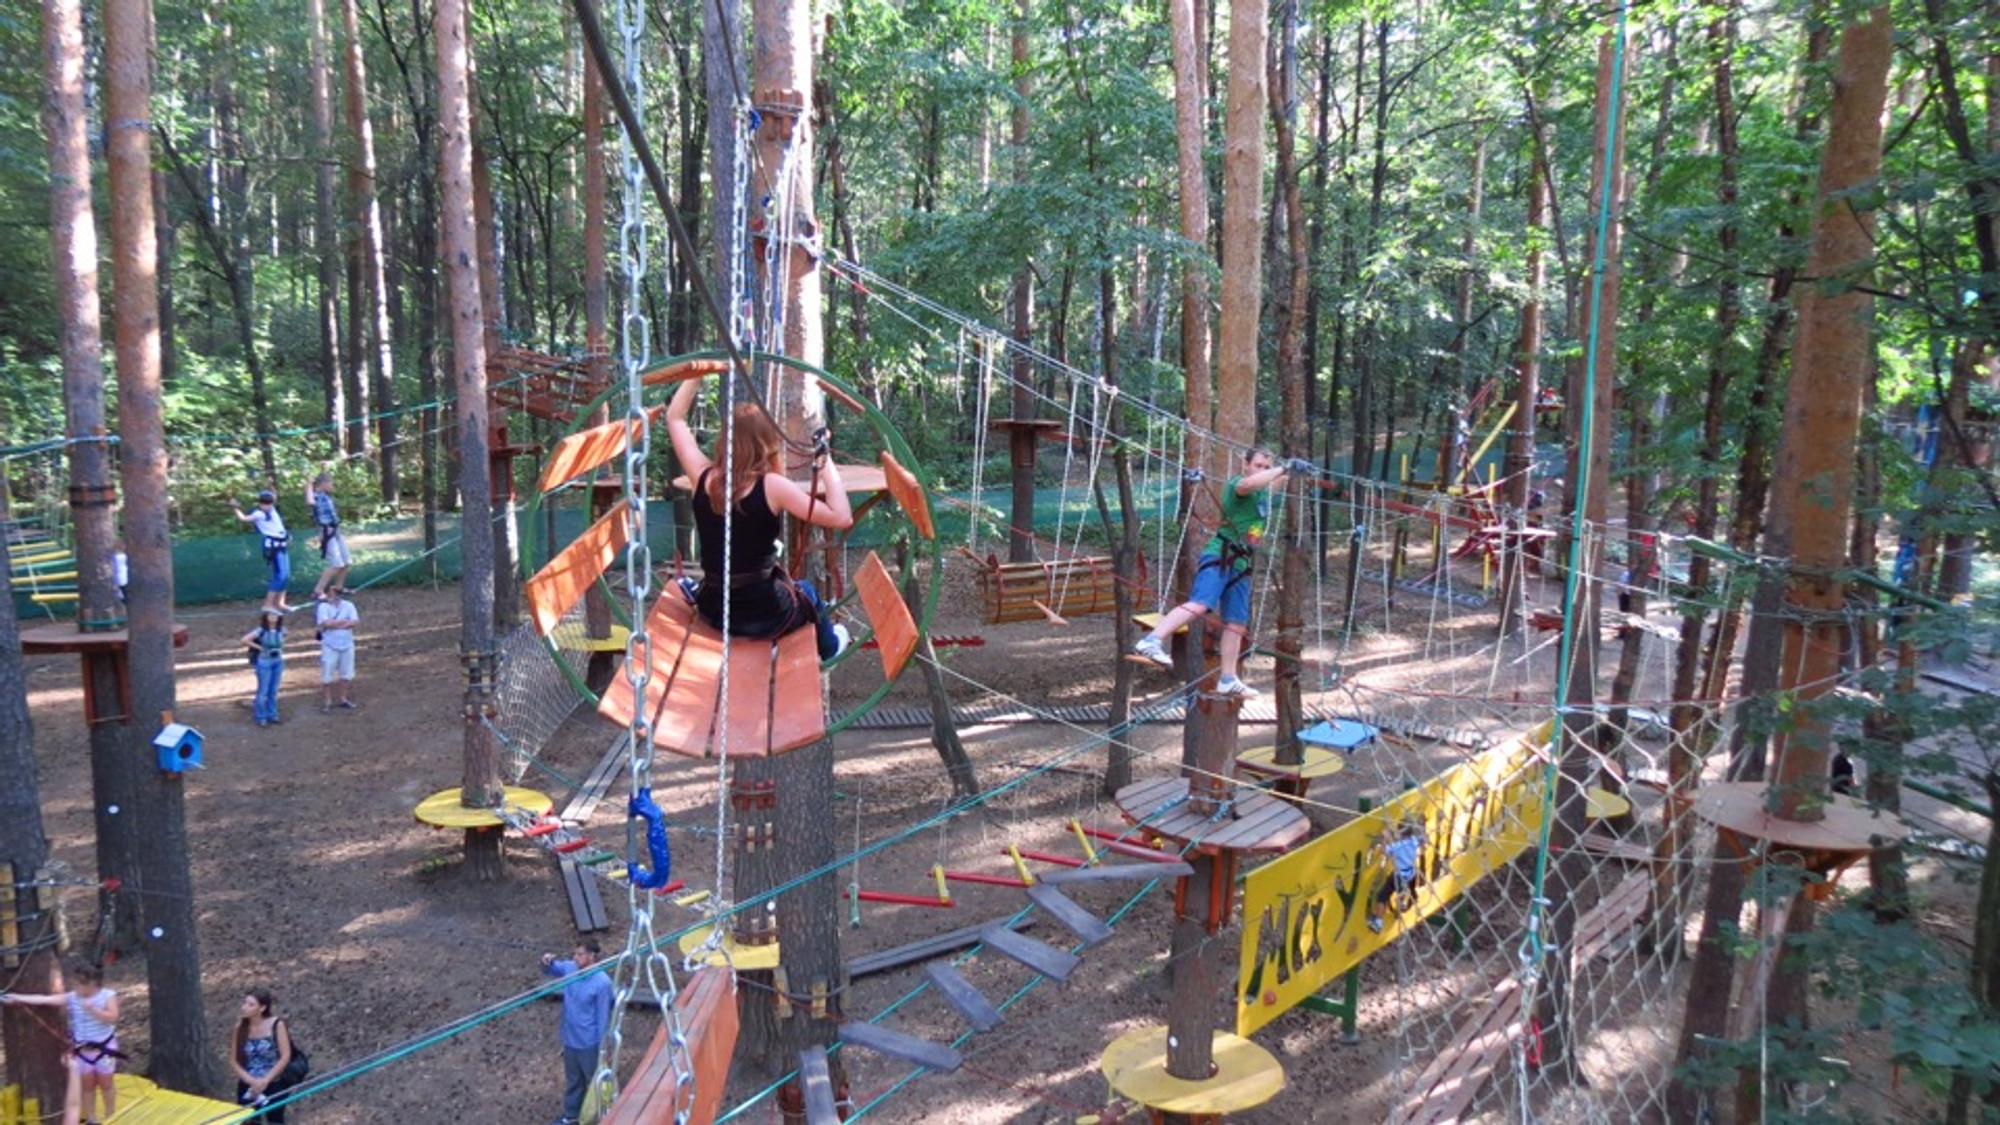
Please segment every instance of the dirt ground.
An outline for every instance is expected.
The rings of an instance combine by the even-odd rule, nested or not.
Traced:
[[[187,815],[211,1039],[219,1059],[244,990],[269,985],[323,1074],[352,1073],[298,1107],[294,1120],[329,1124],[419,1120],[537,1124],[557,1116],[561,1078],[553,1002],[509,1003],[538,984],[537,955],[575,942],[567,901],[549,856],[520,841],[508,842],[505,881],[481,885],[461,876],[458,837],[414,822],[414,805],[460,779],[462,674],[456,656],[458,592],[453,589],[375,589],[359,594],[358,711],[319,713],[313,645],[294,643],[281,697],[282,725],[261,730],[250,721],[251,674],[234,643],[255,616],[250,605],[188,609],[191,643],[178,654],[180,718],[207,734],[207,768],[188,777]],[[903,1082],[910,1069],[854,1050],[847,1061],[856,1101],[880,1122],[1069,1123],[1113,1104],[1096,1061],[1116,1035],[1166,1018],[1171,891],[1120,883],[1078,890],[1081,903],[1116,924],[1113,938],[1088,950],[1069,983],[1022,990],[998,1029],[967,1041],[962,1070]],[[1095,724],[993,722],[962,731],[985,787],[1016,786],[978,812],[943,821],[841,876],[866,888],[925,894],[931,865],[1005,874],[1007,844],[1072,854],[1068,818],[1115,827],[1117,812],[1097,795],[1097,749],[1031,779],[1027,768],[1100,733]],[[955,572],[935,634],[983,637],[985,645],[941,650],[954,698],[962,704],[998,699],[986,686],[1038,709],[1107,702],[1114,668],[1108,618],[988,627],[978,622],[964,575]],[[1264,1107],[1233,1119],[1253,1123],[1381,1121],[1394,1099],[1393,1073],[1407,1014],[1373,968],[1359,1044],[1342,1046],[1336,1020],[1294,1013],[1258,1037],[1287,1067],[1287,1089]],[[837,834],[843,851],[882,839],[941,810],[950,796],[925,729],[849,730],[837,736]],[[45,826],[57,856],[82,880],[92,873],[89,767],[74,657],[27,660]],[[1012,915],[1025,904],[1019,889],[959,883],[952,909],[868,905],[841,939],[847,959],[946,930]],[[898,1006],[896,1028],[949,1043],[963,1028],[912,968],[857,979],[848,1011],[860,1018]],[[714,824],[714,765],[675,761],[659,766],[656,796],[676,821]],[[558,776],[581,777],[602,757],[615,731],[588,715],[569,723],[540,757]],[[108,983],[124,996],[123,1038],[139,1072],[148,1056],[144,967],[130,959],[112,966]],[[1179,756],[1179,726],[1156,722],[1136,731],[1139,777],[1172,773]],[[1016,995],[1031,979],[1018,965],[982,956],[962,968],[995,1001]],[[1394,668],[1415,654],[1387,635],[1357,640],[1347,676]],[[677,872],[698,888],[713,880],[713,836],[676,837]],[[836,676],[835,701],[857,699],[881,674],[868,655]],[[1322,825],[1342,818],[1360,784],[1320,789]],[[624,820],[616,789],[591,826],[622,847]],[[629,1062],[651,1037],[654,1017],[635,1010],[626,1023]],[[605,943],[621,947],[627,915],[622,893],[606,892],[614,926]],[[81,889],[68,900],[73,929],[88,931],[94,898]],[[920,678],[909,673],[889,703],[921,703]],[[1173,687],[1164,676],[1140,670],[1142,699]],[[662,906],[661,931],[694,921],[690,910]],[[768,1098],[736,1120],[777,1121]],[[1248,678],[1269,688],[1269,660],[1251,663]],[[1236,930],[1228,930],[1224,974],[1234,975]],[[1270,727],[1245,724],[1244,744],[1269,739]],[[1464,660],[1481,669],[1490,659],[1468,641]],[[1432,654],[1453,651],[1435,632],[1423,642]],[[445,1038],[430,1034],[453,1021],[471,1025]],[[739,1075],[731,1098],[761,1087]],[[1046,921],[1038,935],[1070,944]],[[556,787],[532,770],[524,784]]]

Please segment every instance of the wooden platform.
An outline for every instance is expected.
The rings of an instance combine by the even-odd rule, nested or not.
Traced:
[[[613,508],[567,545],[526,582],[523,592],[529,614],[540,636],[548,637],[585,592],[625,550],[629,536],[629,513],[622,505]]]
[[[1195,811],[1188,802],[1188,781],[1183,778],[1160,778],[1132,784],[1118,791],[1115,800],[1124,816],[1146,833],[1191,846],[1196,851],[1280,852],[1287,849],[1310,833],[1311,822],[1296,806],[1260,790],[1237,787],[1232,805],[1218,817]]]
[[[646,626],[651,645],[651,674],[644,701],[635,701],[632,684],[624,674],[614,677],[600,701],[599,712],[616,723],[630,725],[637,705],[652,719],[654,745],[669,752],[698,759],[713,756],[719,736],[727,736],[727,752],[733,756],[770,757],[813,744],[825,735],[825,711],[814,630],[798,629],[774,642],[761,639],[737,639],[727,646],[730,680],[726,714],[722,714],[721,679],[725,650],[723,636],[698,620],[689,602],[670,592],[657,600]]]
[[[87,632],[80,631],[73,622],[51,622],[20,628],[21,650],[24,655],[36,655],[122,651],[130,647],[129,633],[127,629]],[[189,627],[177,622],[173,627],[173,647],[185,647],[189,638]]]
[[[120,1072],[114,1078],[118,1110],[111,1121],[119,1125],[226,1125],[247,1120],[249,1112],[233,1103],[163,1089],[151,1081],[137,1075]],[[51,1120],[61,1119],[58,1111]]]

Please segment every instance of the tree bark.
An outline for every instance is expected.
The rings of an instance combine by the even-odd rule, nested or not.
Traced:
[[[172,1090],[195,1091],[211,1086],[217,1072],[205,1025],[195,915],[195,893],[187,862],[182,775],[151,768],[152,736],[175,708],[172,551],[168,518],[168,452],[165,444],[158,330],[157,239],[152,190],[150,5],[113,1],[104,8],[107,144],[111,194],[113,284],[121,449],[129,571],[127,651],[133,721],[127,728],[124,768],[132,772],[136,799],[129,809],[144,842],[125,890],[144,901],[153,1079]]]
[[[383,225],[377,191],[377,166],[374,137],[367,107],[367,73],[359,20],[358,0],[342,0],[343,22],[346,39],[345,66],[346,89],[345,104],[351,149],[348,168],[348,192],[359,245],[367,301],[358,307],[367,315],[367,342],[372,355],[372,395],[381,500],[393,509],[401,500],[399,469],[400,447],[394,387],[394,350],[388,315],[389,293],[386,281]]]
[[[1305,366],[1304,316],[1309,284],[1304,213],[1296,148],[1296,38],[1298,23],[1295,4],[1287,2],[1279,20],[1285,37],[1274,45],[1269,66],[1270,102],[1276,153],[1274,176],[1275,212],[1283,218],[1283,253],[1274,265],[1272,299],[1277,327],[1277,367],[1283,454],[1288,458],[1312,458]],[[1296,736],[1303,724],[1301,673],[1305,600],[1310,560],[1307,518],[1318,506],[1305,503],[1314,490],[1311,480],[1293,480],[1283,496],[1281,548],[1275,647],[1274,695],[1277,709],[1276,762],[1295,766],[1303,760],[1303,749]],[[1295,791],[1291,783],[1281,783],[1280,792]]]
[[[339,301],[340,267],[337,212],[335,205],[336,153],[334,149],[329,35],[325,0],[309,0],[311,31],[311,107],[314,166],[314,232],[320,353],[318,363],[334,457],[342,454],[347,421],[347,399],[341,373]]]
[[[502,798],[498,748],[489,719],[498,714],[495,684],[497,654],[494,643],[492,538],[477,527],[480,515],[490,510],[487,447],[488,405],[486,385],[484,308],[474,203],[469,76],[469,14],[464,0],[437,0],[433,29],[438,55],[438,105],[441,148],[442,233],[460,437],[463,511],[460,650],[469,676],[464,702],[462,801],[468,807],[497,808]],[[467,868],[475,879],[490,880],[502,876],[498,831],[467,830],[465,840]]]
[[[1011,427],[1009,431],[1011,497],[1008,536],[1010,562],[1028,562],[1036,557],[1034,522],[1035,482],[1039,437],[1030,424],[1036,413],[1033,389],[1033,368],[1027,349],[1033,345],[1035,273],[1032,260],[1023,262],[1016,273],[1009,300],[1014,348],[1010,349]],[[1033,69],[1030,36],[1031,0],[1017,0],[1012,52],[1016,98],[1011,113],[1010,140],[1014,153],[1014,182],[1023,187],[1030,181],[1030,111]]]
[[[51,276],[57,305],[70,435],[102,432],[102,372],[95,227],[90,206],[90,173],[84,91],[84,51],[80,0],[46,0],[42,3],[44,82],[43,121],[49,144],[51,223]],[[32,727],[9,567],[0,566],[0,779],[0,882],[11,894],[10,920],[18,919],[9,989],[47,995],[63,989],[57,952],[60,933],[54,913],[40,909],[42,901],[54,902],[54,889],[37,887],[50,850],[41,815]],[[0,1050],[10,1062],[9,1076],[25,1096],[51,1108],[64,1102],[67,1074],[67,1043],[31,1008],[0,1006]],[[97,483],[109,482],[103,444],[84,440],[69,446],[73,501],[94,462]],[[82,510],[77,527],[81,623],[89,618],[98,574],[84,563]],[[100,753],[95,729],[92,740],[93,772],[116,748],[115,730],[108,727],[107,753]],[[98,425],[79,431],[94,387]],[[108,586],[108,555],[101,556],[107,567],[97,586]]]

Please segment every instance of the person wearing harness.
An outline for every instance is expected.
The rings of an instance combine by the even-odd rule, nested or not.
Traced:
[[[352,559],[340,529],[340,521],[334,497],[333,478],[329,472],[322,471],[314,477],[305,492],[306,502],[319,530],[319,549],[322,561],[322,570],[314,588],[314,599],[320,599],[327,591],[341,588]]]
[[[283,602],[290,575],[288,550],[289,535],[282,517],[276,509],[276,493],[267,489],[259,492],[256,507],[247,512],[239,507],[234,510],[239,521],[252,524],[261,538],[263,554],[271,570],[263,608],[281,613],[290,613],[290,607]]]
[[[843,647],[842,629],[832,623],[811,581],[792,581],[778,561],[782,514],[816,526],[838,531],[852,527],[853,513],[837,467],[822,442],[816,450],[816,490],[812,493],[785,475],[783,435],[765,411],[755,403],[740,404],[734,411],[732,433],[717,435],[713,459],[699,447],[687,420],[699,388],[696,379],[682,382],[668,408],[666,422],[673,449],[694,487],[693,505],[703,577],[692,593],[695,608],[706,624],[722,629],[726,596],[729,634],[745,638],[776,638],[808,624],[816,628],[820,658],[829,659]],[[727,449],[732,494],[725,495],[725,474],[718,464]]]
[[[1133,653],[1169,669],[1173,663],[1163,641],[1188,623],[1202,618],[1212,608],[1219,610],[1224,626],[1220,649],[1220,673],[1215,689],[1216,694],[1249,699],[1262,694],[1239,679],[1238,668],[1247,630],[1251,600],[1250,583],[1254,553],[1263,536],[1269,513],[1269,488],[1303,465],[1296,459],[1279,466],[1270,450],[1254,446],[1244,457],[1243,472],[1230,478],[1222,492],[1220,523],[1201,555],[1189,600],[1164,615],[1154,629],[1134,645]]]
[[[71,1090],[80,1097],[79,1115],[88,1123],[110,1120],[116,1112],[116,1092],[113,1078],[117,1060],[127,1057],[119,1049],[115,1026],[120,1013],[116,993],[103,985],[103,972],[94,965],[79,962],[69,970],[76,987],[72,991],[47,995],[0,993],[0,1002],[41,1006],[68,1006],[70,1019],[71,1067],[80,1080]],[[91,1107],[101,1097],[103,1116],[93,1116]]]

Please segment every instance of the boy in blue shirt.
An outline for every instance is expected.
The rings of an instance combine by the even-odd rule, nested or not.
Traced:
[[[570,960],[558,959],[554,953],[544,953],[540,959],[545,975],[558,978],[574,977],[564,989],[560,1033],[565,1075],[562,1115],[554,1125],[578,1125],[586,1092],[597,1068],[600,1043],[609,1030],[615,990],[608,972],[587,972],[600,956],[601,948],[596,938],[583,938],[576,947]]]
[[[1270,450],[1255,446],[1245,454],[1242,474],[1231,477],[1221,494],[1220,523],[1201,555],[1189,600],[1163,616],[1153,630],[1134,645],[1133,653],[1169,669],[1173,663],[1162,642],[1181,627],[1204,616],[1212,608],[1219,610],[1224,626],[1220,649],[1220,673],[1215,690],[1217,694],[1252,699],[1262,694],[1239,679],[1238,668],[1247,633],[1251,601],[1250,582],[1254,553],[1263,536],[1269,516],[1269,490],[1290,472],[1311,470],[1310,463],[1295,459],[1279,466]]]

